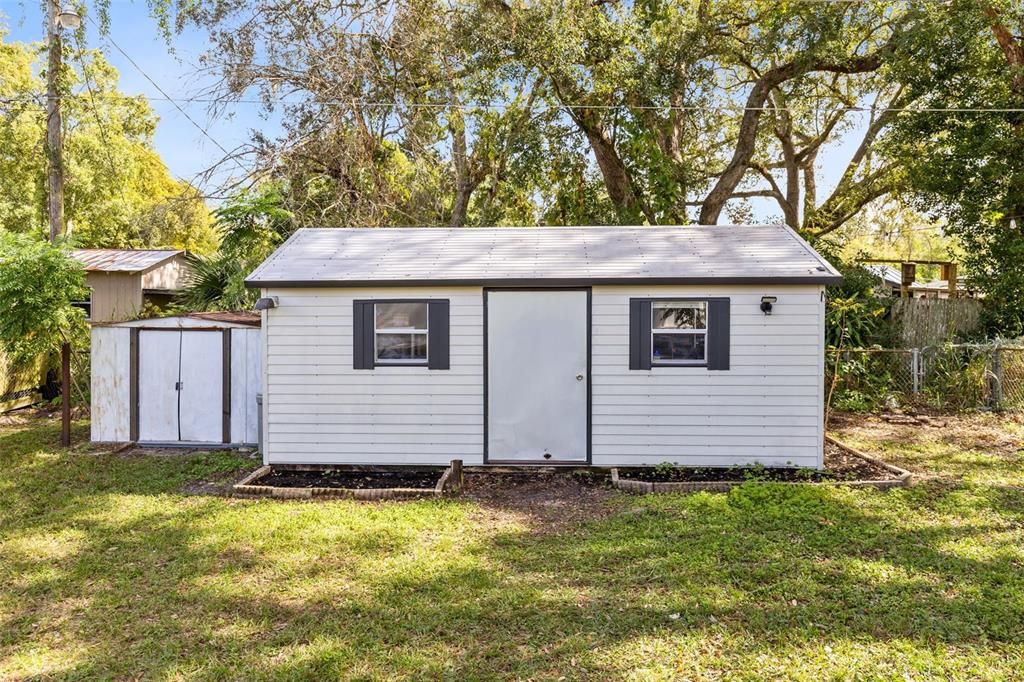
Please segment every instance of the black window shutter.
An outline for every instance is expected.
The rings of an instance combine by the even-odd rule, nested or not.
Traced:
[[[449,300],[430,300],[428,307],[428,369],[446,370],[450,368],[450,339],[449,322],[450,304]]]
[[[362,301],[356,300],[353,304],[353,369],[373,369],[375,364],[374,351],[374,305],[372,301]]]
[[[651,370],[651,301],[642,299],[630,299],[629,346],[629,370]]]
[[[730,354],[730,301],[727,297],[708,300],[708,337],[707,342],[708,370],[729,370]]]

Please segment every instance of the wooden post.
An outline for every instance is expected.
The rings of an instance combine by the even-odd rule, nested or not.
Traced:
[[[61,345],[61,373],[62,395],[62,415],[61,444],[68,447],[71,443],[71,412],[70,395],[71,373],[70,364],[71,348],[69,343],[66,342]]]
[[[454,459],[450,461],[451,473],[449,480],[451,484],[451,489],[458,494],[462,493],[464,488],[463,469],[462,470],[463,461],[460,459]]]
[[[958,268],[956,263],[950,262],[942,266],[942,278],[947,281],[948,298],[953,299],[957,297],[958,293],[958,285],[957,280],[958,276],[957,272]]]
[[[911,298],[911,286],[914,282],[916,278],[916,264],[905,262],[901,264],[901,298]]]

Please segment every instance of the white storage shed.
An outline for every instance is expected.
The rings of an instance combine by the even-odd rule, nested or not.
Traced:
[[[457,457],[467,464],[566,464],[604,466],[654,466],[664,461],[693,466],[723,466],[755,463],[820,467],[823,460],[824,286],[841,280],[838,271],[786,226],[658,227],[301,229],[248,277],[247,284],[261,289],[264,378],[264,461],[269,464],[444,464]]]
[[[258,438],[257,394],[261,389],[261,337],[257,315],[230,313],[198,313],[189,315],[94,325],[91,331],[91,440],[95,442],[134,442],[151,445],[210,445],[231,446],[256,445]]]

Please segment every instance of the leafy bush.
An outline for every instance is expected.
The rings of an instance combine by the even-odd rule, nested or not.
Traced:
[[[893,334],[887,318],[891,302],[886,298],[881,298],[876,294],[880,279],[860,265],[844,262],[840,255],[840,245],[827,241],[820,241],[815,246],[842,274],[843,282],[826,288],[826,344],[834,348],[865,347],[877,344],[887,345],[891,343]]]
[[[890,353],[878,348],[877,352],[860,352],[856,351],[833,354],[832,372],[839,372],[840,378],[831,402],[838,410],[859,412],[874,411],[900,402],[900,398],[910,393],[912,379],[909,375],[909,356],[902,353]]]
[[[240,195],[221,208],[214,212],[217,228],[221,234],[221,248],[215,255],[191,257],[192,272],[186,287],[178,296],[177,303],[188,310],[249,310],[258,298],[258,291],[246,288],[244,279],[255,267],[269,256],[294,230],[292,215],[284,208],[281,190],[275,185],[266,185],[256,193]]]
[[[19,361],[58,350],[64,342],[80,345],[88,332],[83,312],[71,305],[71,300],[80,300],[86,296],[84,268],[70,256],[65,245],[53,245],[33,235],[0,232],[0,347]]]
[[[986,405],[988,396],[989,370],[991,355],[989,351],[979,352],[976,347],[947,345],[925,355],[924,378],[922,392],[928,405],[940,409],[952,409],[959,410]]]

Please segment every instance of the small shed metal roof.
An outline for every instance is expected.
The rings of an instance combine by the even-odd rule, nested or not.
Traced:
[[[261,318],[258,313],[244,312],[202,312],[131,320],[94,323],[92,327],[130,327],[183,329],[196,328],[252,328],[261,326]]]
[[[73,251],[73,257],[84,265],[87,272],[145,272],[185,252],[180,250],[143,250],[121,249],[77,249]]]
[[[261,317],[259,313],[247,311],[211,311],[209,312],[195,312],[187,313],[187,317],[210,321],[245,325],[257,327],[261,325]]]
[[[877,277],[883,280],[886,284],[897,287],[901,286],[902,282],[902,276],[901,271],[890,266],[874,264],[868,264],[863,267]]]
[[[467,228],[326,228],[299,230],[245,280],[250,287],[291,287],[466,284],[501,285],[546,285],[646,283],[833,283],[842,279],[839,273],[790,228],[780,225],[746,225],[738,226]]]

